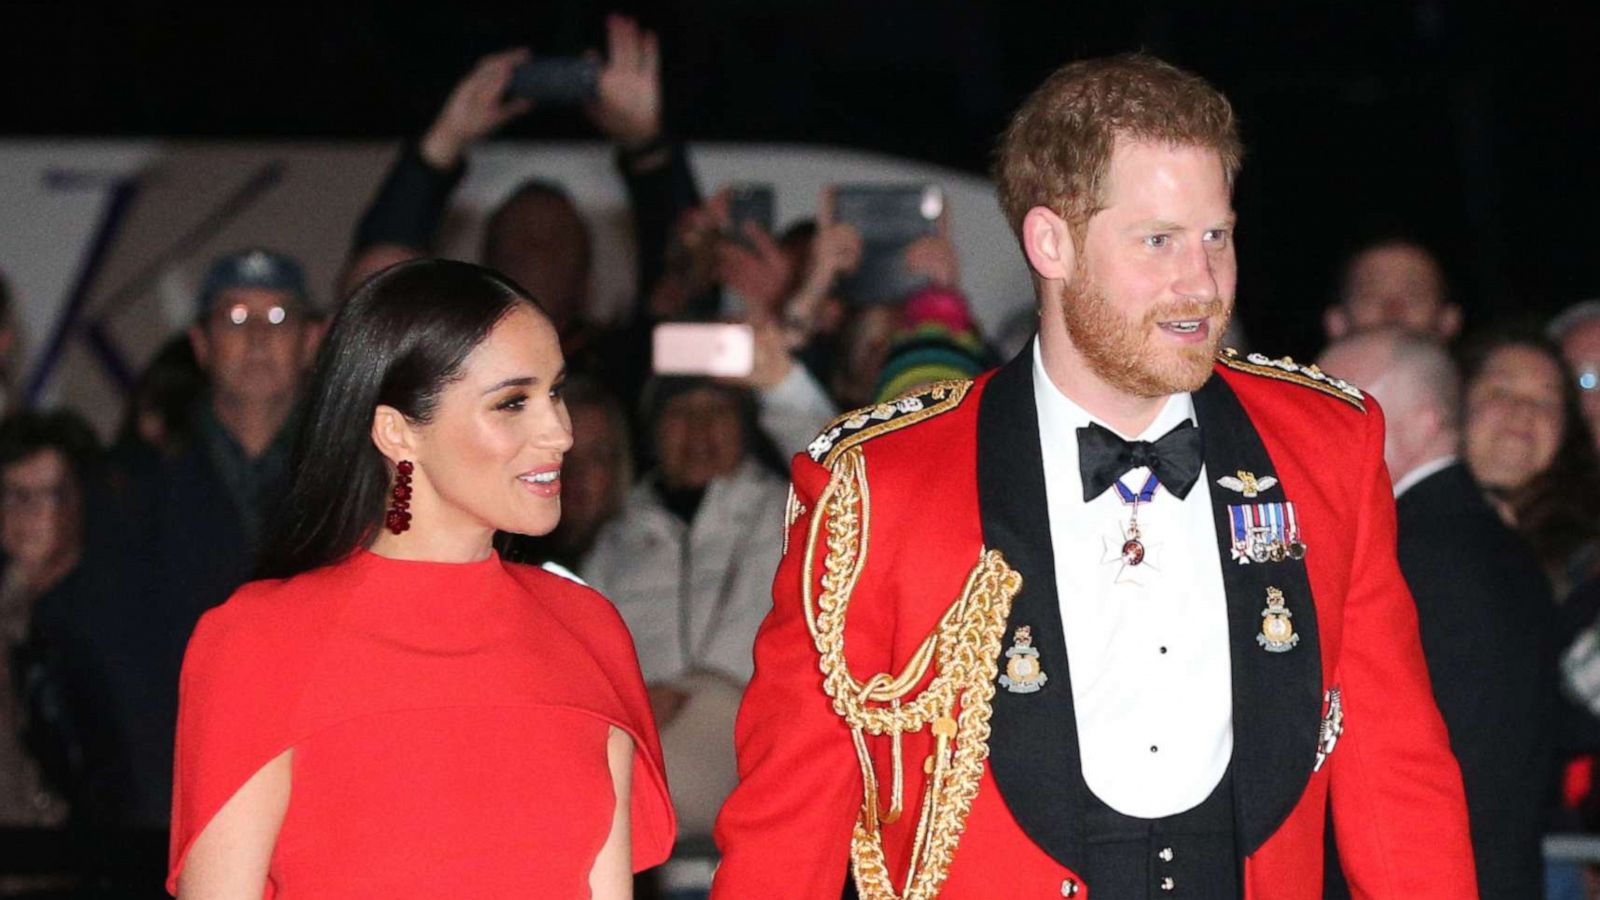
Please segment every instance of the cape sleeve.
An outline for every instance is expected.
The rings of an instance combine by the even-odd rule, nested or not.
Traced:
[[[292,745],[292,718],[303,681],[305,654],[312,652],[302,623],[297,626],[291,605],[270,602],[278,592],[260,583],[242,587],[227,603],[206,613],[199,622],[186,649],[180,682],[167,890],[176,896],[178,877],[190,847],[220,809],[254,773]],[[299,631],[299,640],[283,640]]]
[[[525,578],[537,579],[529,588],[536,594],[557,594],[552,609],[590,650],[609,683],[615,704],[592,689],[582,690],[579,706],[628,733],[635,746],[630,805],[633,871],[638,872],[662,864],[670,857],[676,834],[676,821],[667,784],[661,746],[632,637],[613,604],[593,589],[540,570],[525,568]]]

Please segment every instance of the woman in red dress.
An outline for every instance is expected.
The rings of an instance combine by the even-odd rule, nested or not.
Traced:
[[[367,281],[336,318],[319,357],[286,513],[268,540],[263,575],[203,618],[189,643],[182,680],[168,889],[184,900],[331,898],[627,898],[633,873],[667,858],[675,830],[655,730],[629,634],[609,603],[589,588],[541,570],[502,562],[491,546],[496,531],[543,535],[560,515],[560,466],[573,438],[561,394],[564,367],[554,328],[526,295],[499,274],[466,263],[430,260],[398,264]]]

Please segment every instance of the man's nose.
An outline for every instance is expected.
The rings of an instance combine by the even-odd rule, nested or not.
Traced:
[[[1174,285],[1174,290],[1183,297],[1204,301],[1214,300],[1219,293],[1214,260],[1204,243],[1197,243],[1194,247],[1184,254],[1181,263],[1182,268]]]

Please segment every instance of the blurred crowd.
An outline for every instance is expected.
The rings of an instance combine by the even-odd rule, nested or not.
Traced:
[[[926,228],[883,240],[846,215],[833,188],[818,197],[816,218],[780,224],[750,214],[739,187],[700,185],[681,141],[664,131],[656,38],[626,18],[612,17],[586,114],[609,142],[629,202],[638,263],[633,304],[612,321],[593,313],[590,227],[563,185],[533,176],[510,192],[488,218],[479,259],[527,288],[560,328],[575,446],[564,463],[561,525],[545,538],[504,537],[503,556],[562,567],[611,598],[632,630],[660,729],[686,853],[704,852],[715,812],[735,782],[732,724],[780,553],[786,500],[785,462],[841,411],[879,403],[932,380],[974,377],[1017,350],[979,332],[942,209],[925,209]],[[299,262],[268,247],[247,247],[210,262],[189,326],[160,349],[133,387],[121,429],[107,446],[73,411],[12,409],[0,424],[0,653],[0,828],[163,829],[168,819],[179,663],[194,621],[252,576],[253,554],[285,488],[297,433],[299,393],[332,310],[315,306]],[[1435,253],[1413,234],[1375,234],[1346,260],[1324,315],[1323,367],[1367,389],[1386,409],[1402,563],[1414,591],[1433,682],[1463,769],[1484,880],[1542,865],[1519,848],[1527,835],[1600,829],[1600,502],[1600,300],[1575,304],[1551,321],[1467,322]],[[425,133],[403,146],[356,228],[335,297],[394,262],[434,255],[437,233],[475,145],[531,106],[508,89],[526,52],[489,55],[461,80]],[[740,335],[749,352],[740,372],[657,370],[657,326],[686,323],[739,324],[689,335]],[[1577,864],[1549,866],[1550,897],[1586,897],[1588,870]]]

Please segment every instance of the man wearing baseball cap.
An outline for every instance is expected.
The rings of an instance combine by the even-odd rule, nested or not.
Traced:
[[[309,301],[303,269],[293,258],[254,247],[212,261],[196,299],[195,318],[187,333],[209,384],[193,412],[192,437],[174,449],[134,448],[114,461],[104,485],[89,492],[82,579],[50,602],[62,604],[54,620],[71,626],[54,636],[58,659],[83,661],[61,675],[67,715],[82,738],[82,796],[75,798],[74,814],[87,822],[114,827],[162,827],[168,818],[178,678],[184,644],[197,619],[251,576],[258,541],[274,501],[286,490],[299,391],[322,328]]]
[[[207,408],[200,413],[196,441],[233,502],[246,546],[254,547],[259,536],[265,503],[285,481],[292,432],[291,421],[303,375],[312,358],[319,329],[314,321],[301,266],[288,256],[261,249],[249,249],[221,257],[212,263],[198,297],[196,321],[188,331],[197,359],[211,381]]]

